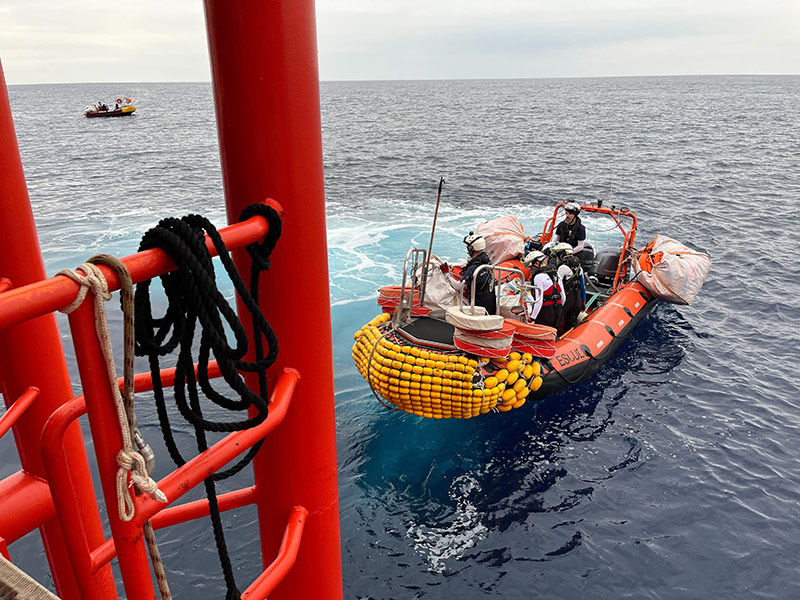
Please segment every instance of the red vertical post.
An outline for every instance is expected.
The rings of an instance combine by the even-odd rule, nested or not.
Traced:
[[[42,429],[47,419],[58,406],[71,399],[73,395],[55,316],[51,314],[0,331],[0,380],[5,401],[9,405],[30,387],[40,388],[40,396],[14,426],[15,439],[23,470],[46,480],[39,445]],[[3,71],[0,64],[0,191],[0,239],[3,243],[0,259],[0,276],[10,279],[16,288],[45,278],[45,271],[19,153]],[[104,538],[80,428],[76,422],[68,431],[63,445],[69,456],[76,493],[84,509],[83,520],[89,540],[99,545]],[[54,519],[39,527],[58,596],[67,600],[80,599],[80,589],[74,578],[60,527]],[[106,598],[117,598],[110,567],[106,567],[100,575]]]
[[[123,447],[122,435],[113,393],[109,381],[105,356],[95,328],[94,298],[90,292],[81,306],[69,315],[70,323],[95,450],[100,478],[106,502],[108,520],[114,540],[116,554],[128,600],[154,600],[155,596],[150,579],[149,563],[141,527],[137,525],[135,520],[125,522],[119,517],[116,477],[118,469],[117,454]]]
[[[342,598],[330,310],[315,17],[313,0],[205,0],[205,5],[228,220],[235,221],[245,206],[271,197],[283,205],[283,234],[271,258],[271,269],[262,277],[261,306],[279,338],[279,356],[271,380],[286,366],[300,369],[302,377],[283,425],[268,436],[254,464],[263,560],[268,564],[277,553],[286,519],[296,504],[309,510],[297,561],[285,580],[269,595],[272,600],[307,598],[323,599]],[[246,274],[250,260],[243,251],[234,256],[240,269]]]

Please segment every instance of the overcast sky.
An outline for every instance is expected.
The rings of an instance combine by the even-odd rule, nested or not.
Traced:
[[[800,74],[800,0],[316,0],[320,75],[321,80],[563,77],[695,74]],[[198,0],[144,0],[94,3],[83,0],[0,0],[0,55],[7,83],[175,81],[210,81],[202,2]]]

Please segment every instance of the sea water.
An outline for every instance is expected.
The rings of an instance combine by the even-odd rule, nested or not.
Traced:
[[[800,77],[734,76],[472,81],[326,82],[321,89],[333,333],[344,594],[349,599],[462,598],[799,598],[800,392],[797,380],[800,308],[797,259],[800,170]],[[639,218],[638,248],[660,232],[713,256],[712,270],[699,296],[688,306],[659,305],[593,378],[550,398],[514,411],[467,420],[427,420],[383,409],[357,373],[350,357],[353,332],[377,313],[376,288],[399,283],[407,248],[429,246],[439,177],[445,178],[432,251],[452,263],[465,258],[461,237],[485,220],[509,214],[519,217],[529,235],[540,230],[556,203],[570,199],[630,207]],[[142,234],[162,217],[201,212],[222,226],[225,216],[211,90],[208,84],[89,84],[10,86],[13,115],[48,274],[77,265],[95,252],[134,253]],[[224,588],[207,523],[198,522],[158,532],[175,598],[224,596]],[[239,585],[243,590],[260,570],[253,510],[223,516]],[[82,106],[122,94],[134,99],[136,115],[119,119],[84,119]],[[13,560],[49,585],[37,533],[10,546]],[[159,453],[159,470],[170,470],[152,405],[145,397],[137,406],[145,435]],[[0,478],[19,468],[11,438],[0,440]],[[588,241],[606,242],[614,232],[589,222]],[[176,425],[179,444],[191,449],[190,427]]]

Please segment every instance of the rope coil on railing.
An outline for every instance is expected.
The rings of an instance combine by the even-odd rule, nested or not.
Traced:
[[[259,214],[268,220],[269,230],[263,241],[247,246],[251,264],[249,289],[236,268],[216,228],[205,218],[199,215],[163,219],[157,226],[144,234],[139,249],[162,248],[176,264],[177,269],[159,277],[169,303],[162,317],[153,317],[150,296],[150,280],[138,283],[135,295],[136,317],[136,353],[149,359],[157,411],[167,449],[178,467],[186,462],[178,448],[172,433],[160,376],[159,357],[178,351],[173,392],[176,405],[181,415],[194,426],[198,452],[208,449],[206,432],[232,432],[256,426],[265,420],[268,414],[268,391],[265,371],[277,359],[278,341],[258,305],[258,291],[261,273],[269,268],[269,257],[281,233],[281,220],[275,208],[262,204],[248,206],[243,212],[240,221]],[[227,588],[227,599],[240,598],[224,538],[214,482],[234,475],[250,462],[262,445],[259,441],[233,467],[210,476],[204,481],[215,540]],[[212,259],[205,242],[205,234],[209,237],[238,296],[251,317],[255,360],[245,359],[249,349],[248,337],[243,324],[218,289]],[[201,394],[218,406],[231,411],[255,410],[249,418],[230,421],[213,421],[204,416],[200,401]],[[226,384],[237,394],[238,399],[226,397],[211,386],[207,367],[213,353]],[[259,394],[247,388],[242,373],[256,373],[259,381]],[[196,376],[194,371],[193,343],[198,325],[200,330]],[[233,337],[233,344],[228,342],[228,334]]]

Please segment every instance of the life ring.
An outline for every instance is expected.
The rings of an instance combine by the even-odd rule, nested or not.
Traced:
[[[458,348],[473,355],[489,358],[504,358],[508,356],[510,350],[510,346],[505,348],[491,348],[481,345],[473,344],[465,341],[458,338],[454,337],[454,345]]]
[[[519,352],[528,353],[534,356],[546,358],[553,358],[556,353],[555,341],[543,340],[527,340],[515,337],[513,342],[511,348]]]
[[[512,324],[504,322],[501,328],[496,330],[476,330],[472,329],[456,328],[456,330],[464,334],[471,335],[481,338],[495,339],[510,338],[514,336],[515,330]]]
[[[445,320],[449,323],[460,329],[482,331],[497,330],[502,328],[505,320],[501,315],[487,315],[485,308],[478,306],[474,307],[475,311],[472,313],[470,308],[466,307],[452,306],[447,309],[445,316]]]
[[[379,305],[381,299],[399,301],[403,291],[401,286],[384,286],[379,289]],[[420,290],[415,288],[411,300],[418,303],[420,296]],[[411,288],[406,288],[405,293],[407,295]]]
[[[555,328],[543,325],[532,323],[524,323],[511,319],[505,319],[506,323],[511,323],[515,329],[516,335],[525,337],[534,340],[555,340],[557,336],[557,331]]]
[[[513,340],[513,336],[498,338],[489,338],[465,333],[458,329],[454,330],[454,341],[459,340],[482,347],[494,349],[506,349],[510,347]]]

